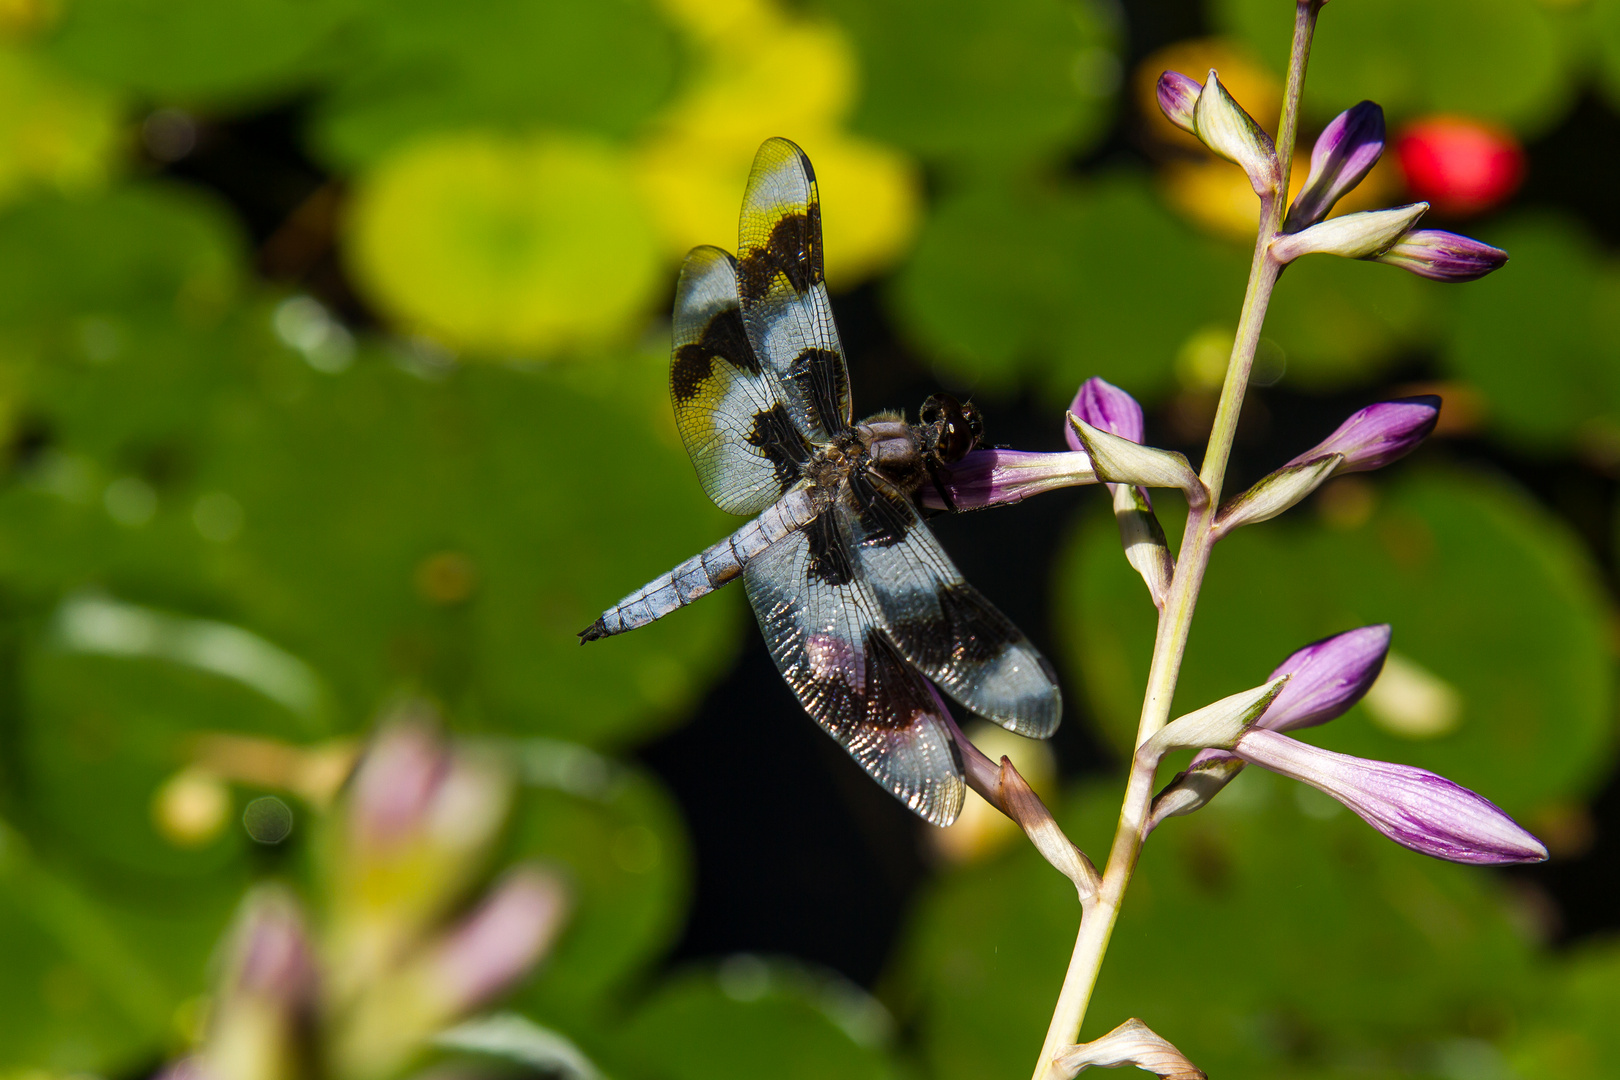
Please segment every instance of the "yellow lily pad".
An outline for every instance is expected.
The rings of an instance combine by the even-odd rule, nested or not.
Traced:
[[[405,331],[421,333],[473,354],[549,354],[633,335],[661,277],[657,238],[644,212],[625,156],[604,144],[564,137],[510,138],[468,132],[424,140],[385,159],[360,185],[349,223],[346,250],[350,268],[369,300]]]

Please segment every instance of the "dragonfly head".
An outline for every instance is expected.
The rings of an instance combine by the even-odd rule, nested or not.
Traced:
[[[936,394],[925,400],[920,413],[920,419],[925,439],[925,451],[945,464],[957,462],[976,447],[983,436],[983,423],[972,402],[962,403],[949,394]]]

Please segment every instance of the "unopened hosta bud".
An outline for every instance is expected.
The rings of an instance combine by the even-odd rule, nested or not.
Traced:
[[[1408,232],[1386,251],[1376,257],[1377,261],[1400,267],[1416,274],[1433,280],[1452,283],[1473,281],[1500,268],[1508,261],[1508,253],[1480,241],[1442,230],[1425,229]]]
[[[1278,732],[1323,724],[1343,714],[1367,693],[1382,669],[1391,638],[1390,626],[1382,624],[1354,629],[1313,643],[1288,656],[1271,674],[1272,681],[1286,677],[1287,681],[1253,726]],[[1206,804],[1242,770],[1244,761],[1226,750],[1206,749],[1155,798],[1148,826],[1149,832],[1166,818],[1191,813]]]
[[[1132,395],[1098,377],[1091,377],[1082,384],[1071,405],[1070,412],[1081,420],[1101,430],[1139,444],[1145,439],[1145,422],[1142,408]],[[1074,430],[1068,427],[1064,433],[1072,449],[1079,450],[1083,448]]]
[[[1217,515],[1215,527],[1217,538],[1236,528],[1269,520],[1285,512],[1314,491],[1343,463],[1342,455],[1332,454],[1301,464],[1286,466],[1263,478],[1249,489],[1221,507]]]
[[[1179,128],[1193,134],[1197,134],[1194,124],[1194,109],[1203,87],[1194,79],[1176,71],[1166,71],[1161,74],[1156,87],[1159,106],[1166,117]]]
[[[1220,82],[1212,68],[1193,108],[1193,131],[1212,151],[1242,167],[1256,193],[1264,197],[1275,192],[1280,184],[1280,170],[1273,141],[1260,126],[1231,96]]]
[[[1145,487],[1171,487],[1183,489],[1191,506],[1200,507],[1207,503],[1209,493],[1182,454],[1143,446],[1131,440],[1107,432],[1070,413],[1069,420],[1072,429],[1088,455],[1098,479],[1106,482],[1137,485]]]
[[[1284,265],[1305,254],[1320,253],[1358,259],[1377,257],[1392,248],[1427,210],[1429,204],[1421,202],[1396,208],[1347,214],[1311,225],[1299,232],[1279,235],[1271,243],[1270,250],[1274,259]]]
[[[1292,466],[1335,454],[1343,456],[1333,475],[1378,469],[1399,459],[1417,447],[1434,428],[1438,420],[1441,399],[1433,395],[1423,395],[1372,404],[1353,414],[1325,440],[1287,463]]]
[[[1138,759],[1149,759],[1154,763],[1167,752],[1179,749],[1230,748],[1245,728],[1254,723],[1264,714],[1288,681],[1288,676],[1281,676],[1261,685],[1227,697],[1179,718],[1162,728],[1138,750]]]
[[[973,510],[1016,503],[1031,496],[1064,487],[1093,484],[1098,482],[1089,457],[1080,451],[1049,453],[986,448],[969,452],[959,461],[942,469],[942,477],[956,510]],[[919,493],[922,504],[934,509],[949,509],[933,484],[926,484]]]
[[[1256,726],[1278,731],[1288,731],[1323,724],[1343,714],[1364,696],[1379,676],[1389,649],[1392,628],[1385,623],[1358,628],[1314,642],[1291,655],[1271,673],[1273,678],[1289,675],[1289,681]]]
[[[1324,750],[1273,731],[1253,727],[1239,738],[1233,750],[1243,760],[1313,786],[1343,803],[1385,836],[1410,849],[1437,858],[1472,864],[1535,863],[1547,859],[1546,847],[1498,807],[1477,794],[1431,772],[1416,767],[1359,758]]]
[[[1320,135],[1312,151],[1310,172],[1300,193],[1289,210],[1283,232],[1297,232],[1325,218],[1340,198],[1359,184],[1380,157],[1384,146],[1385,130],[1383,110],[1373,102],[1363,101],[1335,118]]]
[[[1020,826],[1040,854],[1075,885],[1082,902],[1088,902],[1096,893],[1099,879],[1097,871],[1086,855],[1064,834],[1050,811],[1005,755],[996,765],[957,728],[948,708],[936,690],[930,686],[938,711],[950,722],[968,786]]]
[[[1206,1075],[1175,1047],[1140,1020],[1134,1017],[1095,1041],[1066,1048],[1058,1054],[1054,1063],[1056,1075],[1066,1080],[1088,1067],[1112,1068],[1130,1065],[1166,1080],[1206,1080]]]
[[[1122,484],[1110,484],[1114,510],[1127,560],[1144,579],[1156,606],[1163,608],[1174,571],[1174,561],[1146,488]],[[1095,428],[1137,443],[1144,441],[1145,427],[1142,409],[1132,395],[1094,376],[1083,383],[1070,408],[1072,414]],[[1082,445],[1075,427],[1066,424],[1065,437],[1074,450],[1081,451]]]

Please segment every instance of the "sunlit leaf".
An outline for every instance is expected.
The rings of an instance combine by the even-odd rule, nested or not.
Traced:
[[[1330,633],[1383,621],[1393,625],[1393,650],[1455,689],[1464,706],[1456,728],[1435,738],[1371,723],[1363,707],[1313,733],[1311,739],[1335,750],[1427,767],[1487,796],[1524,820],[1587,792],[1609,765],[1613,726],[1613,666],[1606,647],[1609,614],[1590,562],[1567,530],[1520,492],[1489,476],[1451,471],[1413,473],[1365,494],[1371,501],[1362,520],[1314,521],[1309,502],[1288,518],[1237,532],[1216,549],[1201,598],[1177,694],[1177,711],[1186,711],[1254,683],[1294,650]],[[1127,745],[1135,730],[1153,636],[1152,608],[1118,550],[1112,524],[1096,516],[1072,549],[1063,593],[1070,608],[1070,655],[1084,676],[1101,726],[1117,745]]]
[[[519,139],[460,134],[420,142],[380,163],[363,184],[354,207],[347,254],[361,289],[405,330],[426,333],[451,346],[476,353],[549,354],[575,346],[633,336],[659,282],[658,245],[622,154],[602,144],[554,137]]]
[[[104,185],[115,166],[119,135],[117,104],[109,95],[67,80],[32,56],[16,49],[0,49],[0,95],[9,105],[0,121],[0,200],[9,201],[34,186],[78,194]]]

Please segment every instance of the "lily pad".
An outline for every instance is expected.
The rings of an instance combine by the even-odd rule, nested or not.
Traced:
[[[1107,133],[1122,73],[1116,12],[1095,0],[1063,5],[1024,0],[988,6],[967,0],[952,0],[944,5],[913,0],[834,1],[828,5],[851,31],[861,55],[865,89],[855,120],[858,129],[965,173],[1005,173],[1053,163],[1061,154],[1084,151]]]
[[[1534,0],[1438,0],[1415,7],[1396,0],[1371,0],[1342,8],[1327,7],[1321,14],[1312,48],[1305,106],[1324,120],[1363,99],[1375,100],[1396,120],[1447,111],[1496,120],[1524,133],[1545,132],[1574,104],[1585,41],[1578,13]],[[1262,0],[1217,0],[1215,21],[1252,44],[1257,56],[1281,73],[1287,65],[1293,11]]]
[[[1147,398],[1168,390],[1177,354],[1189,338],[1241,302],[1244,260],[1235,251],[1196,235],[1158,203],[1140,176],[1116,173],[1089,187],[1036,192],[1019,186],[982,185],[945,199],[926,224],[917,251],[896,282],[892,298],[898,320],[918,344],[962,381],[1002,388],[1023,378],[1038,383],[1051,398],[1067,403],[1082,380],[1096,374]]]

